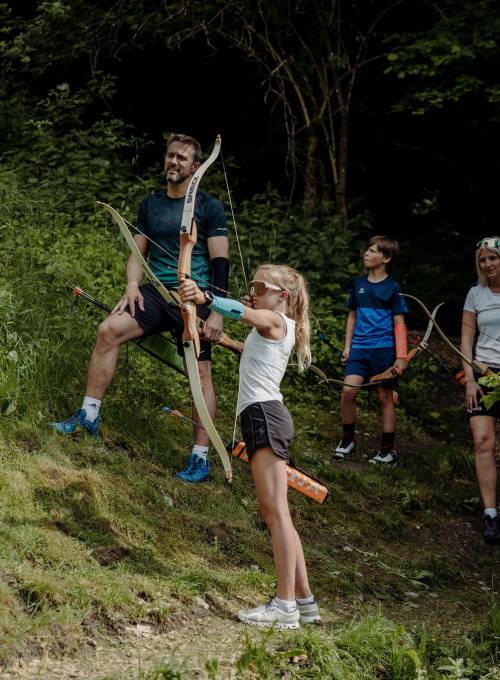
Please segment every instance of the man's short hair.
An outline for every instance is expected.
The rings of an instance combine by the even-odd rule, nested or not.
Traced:
[[[378,249],[384,256],[390,258],[392,262],[394,259],[398,257],[400,250],[399,243],[393,238],[381,235],[376,235],[369,239],[366,246],[366,249],[373,245],[376,245]]]
[[[191,146],[193,149],[193,161],[200,163],[202,159],[202,153],[201,146],[197,140],[190,136],[178,133],[173,133],[175,134],[171,134],[167,141],[167,149],[172,143],[177,142],[187,145]]]

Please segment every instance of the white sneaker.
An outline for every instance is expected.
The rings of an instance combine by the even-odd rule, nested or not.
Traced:
[[[379,450],[377,454],[369,460],[369,463],[374,464],[392,466],[397,465],[398,453],[393,449],[389,451]]]
[[[300,616],[298,607],[291,612],[286,612],[279,608],[274,599],[261,606],[251,609],[238,611],[238,616],[239,620],[247,624],[268,628],[274,626],[277,628],[290,629],[296,629],[300,627],[299,620]]]
[[[341,460],[351,456],[356,448],[356,443],[354,439],[342,438],[335,450],[333,455],[334,459],[339,459]]]
[[[297,608],[299,612],[300,622],[303,623],[318,623],[322,620],[319,611],[318,604],[314,601],[306,604],[299,604],[297,601]]]

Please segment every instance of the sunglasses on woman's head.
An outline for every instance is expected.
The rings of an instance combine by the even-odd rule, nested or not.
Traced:
[[[500,239],[490,238],[485,238],[479,241],[478,241],[476,245],[476,249],[479,249],[484,247],[493,249],[497,249],[500,248]]]

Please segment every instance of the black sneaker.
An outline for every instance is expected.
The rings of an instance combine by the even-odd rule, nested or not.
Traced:
[[[395,449],[390,450],[380,449],[375,456],[369,459],[369,463],[378,465],[387,466],[393,466],[397,464],[398,455]]]
[[[354,452],[356,447],[356,443],[354,439],[348,436],[343,436],[341,440],[335,450],[333,454],[333,458],[339,460],[343,460],[352,456]]]
[[[489,544],[493,544],[500,543],[500,522],[498,516],[494,517],[484,514],[482,522],[483,537],[485,542]]]

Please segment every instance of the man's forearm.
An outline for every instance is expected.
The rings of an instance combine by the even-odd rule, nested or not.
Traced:
[[[142,268],[137,261],[133,255],[131,255],[128,260],[126,272],[127,281],[127,285],[133,283],[139,285],[143,277],[143,272]]]

